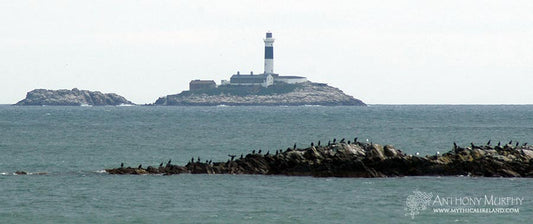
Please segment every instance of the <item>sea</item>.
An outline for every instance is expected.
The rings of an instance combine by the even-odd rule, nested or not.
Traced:
[[[302,176],[236,175],[109,175],[103,169],[119,167],[122,162],[127,166],[156,166],[171,159],[173,164],[185,165],[191,158],[205,160],[226,161],[231,153],[238,156],[260,149],[264,152],[288,148],[295,144],[301,149],[319,141],[323,144],[335,138],[393,145],[408,154],[433,155],[451,150],[454,142],[461,145],[513,142],[533,142],[533,105],[371,105],[367,107],[335,106],[305,106],[275,107],[253,106],[171,107],[149,106],[107,107],[18,106],[0,105],[0,223],[531,223],[533,216],[533,178],[494,178],[463,176],[438,176],[371,178],[318,178]],[[29,175],[16,175],[15,171],[25,171]]]

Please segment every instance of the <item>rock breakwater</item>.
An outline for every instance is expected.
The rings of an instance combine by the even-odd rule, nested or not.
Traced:
[[[383,145],[359,142],[355,139],[354,143],[344,141],[331,143],[324,146],[316,145],[301,149],[295,147],[262,154],[261,151],[239,156],[229,155],[230,159],[225,162],[200,161],[193,159],[184,166],[171,164],[170,161],[164,165],[132,168],[125,167],[106,169],[108,174],[159,174],[168,175],[185,173],[196,174],[248,174],[309,176],[320,177],[367,177],[426,176],[455,176],[459,175],[493,177],[533,177],[533,147],[525,145],[511,144],[492,146],[488,145],[478,146],[472,144],[468,147],[460,147],[455,144],[452,150],[443,154],[423,156],[409,155],[391,145]]]

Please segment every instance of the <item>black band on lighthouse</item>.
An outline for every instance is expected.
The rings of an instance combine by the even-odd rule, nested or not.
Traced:
[[[265,59],[273,59],[273,47],[265,47]]]

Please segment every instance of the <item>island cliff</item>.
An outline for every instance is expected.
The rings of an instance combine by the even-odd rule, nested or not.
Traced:
[[[362,101],[346,94],[339,89],[325,84],[307,82],[295,84],[281,84],[270,86],[266,88],[258,86],[234,86],[228,85],[210,89],[191,91],[184,91],[178,94],[160,97],[153,105],[172,105],[199,106],[230,105],[234,106],[243,105],[254,105],[267,106],[286,105],[290,106],[307,105],[341,106],[341,105],[360,106],[367,106]]]
[[[115,105],[131,105],[135,104],[123,97],[114,93],[103,93],[96,91],[80,90],[76,88],[70,90],[65,89],[57,90],[36,89],[27,93],[26,98],[15,104],[16,105],[36,105],[71,106],[91,105],[96,106]]]

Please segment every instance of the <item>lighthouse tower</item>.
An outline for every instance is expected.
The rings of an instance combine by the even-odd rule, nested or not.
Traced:
[[[264,39],[265,47],[265,56],[264,61],[265,59],[264,66],[264,74],[273,74],[273,44],[275,39],[273,37],[272,39],[272,34],[271,32],[267,32],[266,34],[266,38]]]

